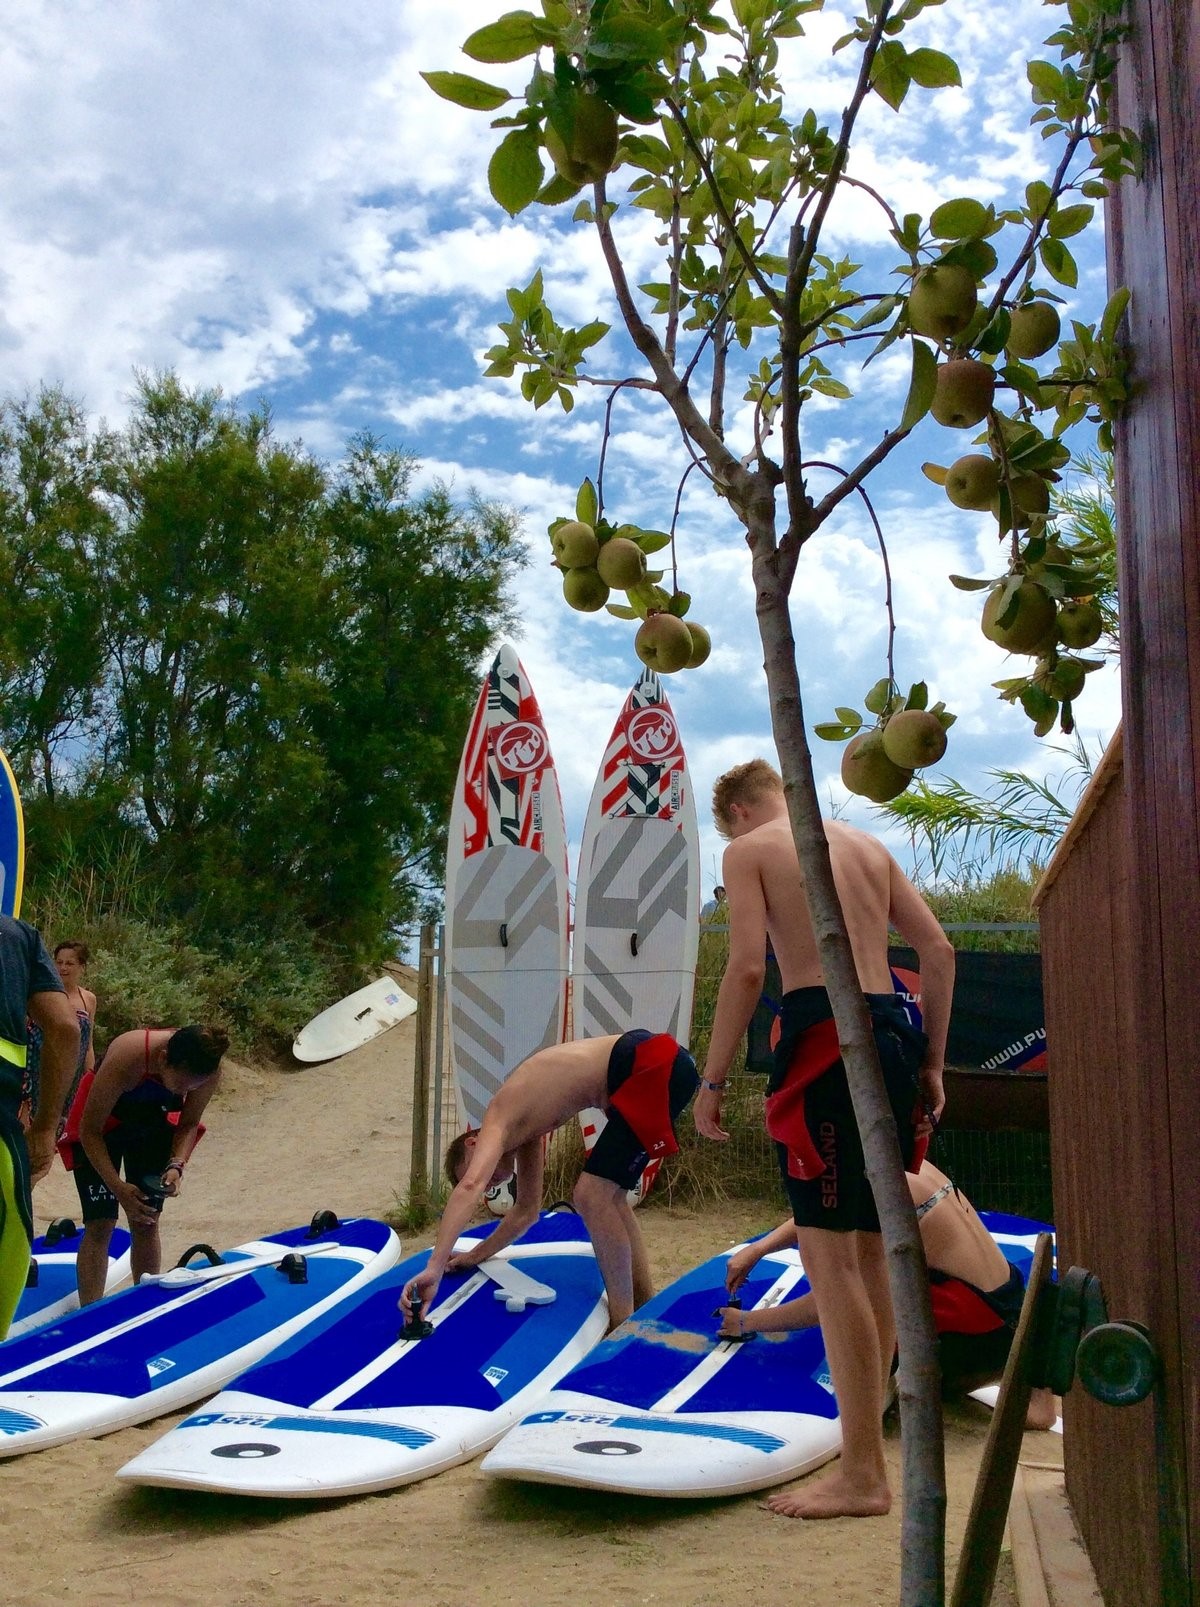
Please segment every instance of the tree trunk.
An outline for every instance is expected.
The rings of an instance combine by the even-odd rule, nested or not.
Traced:
[[[823,971],[837,1027],[868,1174],[880,1217],[900,1354],[899,1381],[903,1466],[901,1572],[901,1607],[941,1607],[944,1597],[945,1474],[940,1374],[924,1252],[866,1007],[835,886],[806,737],[788,601],[777,575],[773,520],[760,524],[749,509],[757,607],[772,723],[796,846]]]

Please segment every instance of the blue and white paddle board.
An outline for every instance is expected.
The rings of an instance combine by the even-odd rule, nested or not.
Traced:
[[[322,1498],[378,1490],[418,1480],[469,1459],[496,1441],[595,1343],[607,1325],[607,1305],[587,1234],[575,1213],[553,1210],[482,1270],[445,1277],[430,1313],[434,1333],[417,1341],[400,1338],[399,1291],[428,1262],[428,1250],[409,1259],[259,1365],[124,1466],[118,1476],[138,1483],[273,1497]],[[495,1279],[523,1273],[552,1296],[550,1303],[520,1305]],[[489,1230],[477,1227],[459,1242],[475,1241]]]
[[[19,916],[22,896],[24,869],[24,831],[22,807],[16,780],[6,755],[0,750],[0,914]]]
[[[33,1242],[29,1277],[6,1338],[14,1339],[59,1318],[78,1308],[76,1268],[77,1254],[83,1238],[82,1230],[69,1220],[63,1219],[49,1227],[46,1233]],[[108,1248],[109,1264],[105,1288],[110,1293],[128,1278],[130,1270],[130,1236],[120,1227],[113,1229]]]
[[[175,1410],[221,1388],[230,1379],[393,1265],[400,1251],[396,1235],[382,1223],[359,1217],[322,1232],[302,1227],[263,1237],[225,1252],[221,1265],[191,1266],[148,1279],[0,1346],[0,1457],[38,1450],[80,1437],[97,1436]],[[307,1281],[294,1282],[278,1265],[291,1251],[305,1257]]]
[[[726,1303],[725,1274],[730,1250],[711,1259],[662,1291],[565,1375],[560,1384],[489,1452],[481,1467],[490,1475],[643,1495],[673,1497],[727,1496],[782,1483],[816,1468],[840,1452],[841,1431],[820,1328],[761,1335],[744,1342],[717,1340],[715,1310]],[[809,1289],[796,1250],[768,1254],[757,1264],[740,1291],[745,1309],[773,1306],[795,1298]],[[984,1218],[1007,1257],[1027,1267],[1039,1225],[1017,1218]]]

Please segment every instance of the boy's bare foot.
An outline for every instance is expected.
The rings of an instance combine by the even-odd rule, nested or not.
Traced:
[[[890,1511],[892,1496],[886,1483],[863,1486],[849,1481],[838,1472],[814,1484],[803,1485],[793,1491],[778,1493],[769,1497],[766,1504],[768,1510],[785,1517],[814,1519],[842,1517],[863,1517],[885,1515]]]
[[[1058,1402],[1050,1390],[1043,1388],[1035,1388],[1031,1392],[1025,1423],[1026,1428],[1045,1431],[1053,1429],[1058,1417]]]

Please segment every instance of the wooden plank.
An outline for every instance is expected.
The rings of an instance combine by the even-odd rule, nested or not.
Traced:
[[[972,1500],[951,1598],[951,1607],[989,1607],[1031,1393],[1028,1371],[1039,1296],[1050,1280],[1053,1259],[1051,1235],[1042,1233],[1038,1238],[1028,1279],[1025,1298],[1002,1380]]]

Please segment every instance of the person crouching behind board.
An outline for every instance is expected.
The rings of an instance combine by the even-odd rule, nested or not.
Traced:
[[[131,1236],[131,1269],[133,1280],[161,1270],[159,1215],[163,1197],[178,1196],[186,1162],[203,1129],[199,1118],[219,1084],[221,1059],[230,1040],[219,1028],[192,1025],[181,1028],[141,1028],[121,1034],[111,1042],[93,1078],[85,1074],[70,1109],[59,1148],[66,1166],[74,1173],[85,1229],[76,1264],[80,1305],[86,1305],[103,1296],[108,1270],[108,1249],[119,1208],[125,1211]]]
[[[573,1202],[589,1234],[608,1298],[610,1330],[653,1295],[646,1250],[626,1193],[636,1185],[649,1159],[675,1153],[674,1122],[692,1099],[699,1081],[692,1056],[671,1037],[639,1029],[620,1035],[584,1039],[539,1050],[516,1067],[491,1100],[478,1131],[460,1134],[446,1152],[446,1173],[454,1188],[442,1216],[435,1245],[426,1269],[406,1284],[399,1303],[407,1319],[415,1297],[427,1312],[445,1272],[469,1270],[517,1239],[536,1219],[542,1206],[545,1135],[592,1106],[604,1110],[608,1118],[574,1189]],[[454,1252],[454,1244],[474,1216],[487,1190],[515,1176],[515,1204],[494,1229],[471,1250]]]

